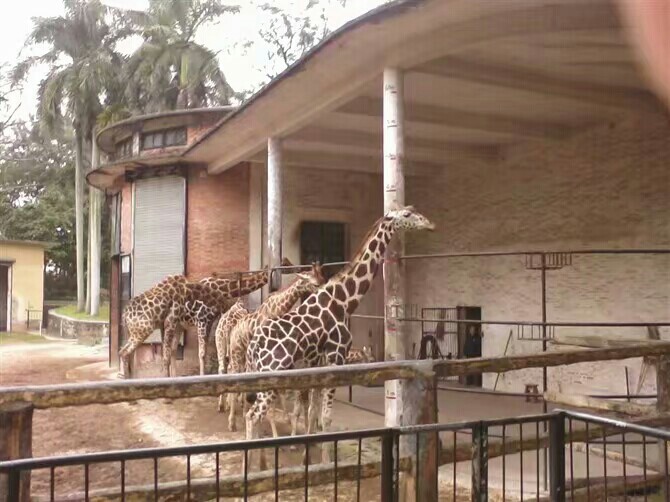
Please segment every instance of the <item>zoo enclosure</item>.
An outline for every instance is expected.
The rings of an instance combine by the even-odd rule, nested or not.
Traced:
[[[391,500],[395,492],[409,493],[423,501],[436,500],[440,466],[449,463],[471,461],[477,500],[486,500],[487,461],[504,448],[505,455],[528,450],[537,451],[547,448],[561,436],[558,432],[540,433],[540,425],[551,424],[551,415],[514,419],[508,422],[493,421],[464,424],[438,425],[436,393],[438,377],[556,366],[591,361],[624,359],[632,357],[658,356],[657,384],[658,388],[657,411],[640,419],[645,424],[658,426],[668,424],[670,408],[670,343],[661,342],[630,347],[578,350],[518,356],[441,361],[437,360],[388,362],[255,374],[221,375],[11,388],[0,390],[0,443],[5,450],[0,455],[16,462],[1,463],[0,500],[30,500],[30,470],[34,467],[54,468],[58,465],[91,464],[98,458],[122,463],[139,457],[148,458],[157,453],[148,450],[46,460],[31,460],[32,410],[94,404],[107,404],[147,399],[200,397],[232,392],[241,393],[266,389],[302,389],[376,384],[393,379],[405,380],[409,390],[403,421],[399,427],[374,431],[281,439],[274,443],[270,440],[232,445],[208,445],[163,451],[157,454],[191,455],[235,449],[246,451],[257,448],[303,443],[346,441],[374,437],[383,437],[381,460],[363,464],[361,472],[356,465],[320,465],[311,472],[309,466],[304,470],[255,473],[247,479],[231,478],[225,488],[238,496],[250,495],[250,490],[270,491],[302,486],[307,475],[307,488],[333,480],[350,481],[382,475],[384,500]],[[496,445],[489,443],[488,434],[491,427],[531,422],[536,424],[536,435]],[[216,489],[217,481],[193,481],[188,468],[186,483],[155,485],[144,490],[153,496],[154,491],[176,490],[182,492],[197,488],[207,490]],[[476,447],[448,444],[440,435],[456,431],[461,434],[468,431]],[[562,483],[559,473],[550,473],[550,490],[558,490]],[[658,431],[637,429],[651,438],[667,441],[667,435]],[[388,477],[391,472],[404,473],[393,489]],[[574,430],[573,441],[591,438],[588,432],[579,436]],[[125,472],[122,468],[120,476],[123,488]],[[286,485],[275,485],[277,477]],[[593,438],[604,436],[599,429]],[[88,479],[85,466],[84,488]],[[624,427],[622,422],[616,422],[618,428]],[[562,444],[570,440],[564,436]]]
[[[423,436],[436,436],[446,445],[435,458],[435,498],[439,496],[440,481],[451,482],[451,496],[442,493],[442,500],[457,500],[459,493],[470,491],[472,501],[488,500],[489,486],[496,481],[503,500],[528,495],[528,499],[557,501],[582,499],[591,500],[634,493],[644,497],[662,490],[670,494],[667,451],[670,433],[634,424],[568,411],[558,411],[548,414],[502,419],[408,427],[388,428],[168,448],[153,448],[11,461],[0,464],[0,473],[8,476],[7,501],[21,501],[21,474],[44,469],[49,471],[49,494],[41,500],[57,501],[55,474],[57,469],[80,466],[83,491],[71,498],[81,499],[113,497],[155,499],[186,494],[186,500],[206,500],[240,496],[245,500],[266,490],[273,491],[275,501],[282,490],[301,490],[306,502],[316,487],[328,486],[337,501],[338,492],[354,491],[356,501],[361,501],[361,481],[379,478],[376,494],[384,502],[399,500],[402,491],[400,477],[420,467],[420,444]],[[240,453],[247,462],[251,452],[262,448],[272,449],[275,463],[270,472],[260,476],[245,469],[238,475],[221,475],[222,454]],[[158,484],[158,460],[183,456],[186,460],[186,479],[184,483]],[[102,463],[114,463],[119,468],[119,488],[90,489],[91,467]],[[151,460],[153,483],[145,485],[129,485],[125,475],[133,461]],[[309,449],[324,444],[332,445],[335,455],[333,464],[325,466],[309,466]],[[280,447],[299,446],[305,453],[303,466],[279,468]],[[215,466],[213,478],[192,478],[191,458],[198,455],[209,455]],[[551,477],[550,489],[546,491],[540,488],[540,450],[548,449]],[[356,460],[338,464],[338,447],[347,442],[355,442]],[[380,442],[379,459],[362,459],[363,440]],[[400,455],[402,438],[417,445],[413,457]],[[524,485],[524,451],[536,476]],[[513,476],[508,477],[508,468],[522,474],[517,487]],[[490,472],[489,461],[502,463],[495,475]],[[585,452],[581,459],[581,476],[576,475],[577,456]],[[659,463],[654,451],[657,446],[666,456]],[[415,482],[413,495],[417,500],[421,500],[419,484]],[[602,455],[594,456],[594,443],[602,446]],[[547,425],[549,435],[540,434],[540,424]],[[621,472],[608,478],[608,469]],[[440,473],[439,465],[452,465]],[[339,486],[353,480],[354,486]],[[459,440],[459,435],[466,435],[466,441]],[[462,478],[468,474],[469,482]]]

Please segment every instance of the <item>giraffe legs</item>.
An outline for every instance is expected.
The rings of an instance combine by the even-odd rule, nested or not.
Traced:
[[[198,337],[198,351],[200,371],[200,375],[205,375],[205,366],[207,350],[207,342],[208,336],[207,324],[200,322],[197,327]]]
[[[246,420],[246,439],[257,439],[260,435],[260,425],[270,409],[277,396],[277,392],[273,390],[262,392],[257,392],[256,400],[245,416]],[[259,469],[264,471],[267,467],[267,461],[264,449],[259,449]],[[251,451],[248,456],[249,465],[251,463]],[[244,469],[248,469],[245,465]]]
[[[216,330],[215,337],[217,350],[218,370],[220,375],[227,373],[227,368],[228,364],[227,357],[227,337],[220,333],[220,323]],[[220,413],[226,411],[226,404],[227,400],[225,394],[222,393],[219,397],[218,410]]]
[[[123,378],[130,378],[130,368],[129,361],[130,357],[141,343],[142,339],[137,337],[133,337],[126,342],[119,352],[120,360],[120,373]]]
[[[178,318],[173,308],[168,315],[164,323],[163,350],[163,372],[165,376],[176,376],[176,367],[175,355],[178,343],[178,339],[177,334],[179,326],[177,320]]]

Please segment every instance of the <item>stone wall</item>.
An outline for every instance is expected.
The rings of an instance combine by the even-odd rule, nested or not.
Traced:
[[[48,312],[48,316],[47,335],[67,339],[76,339],[78,344],[87,345],[107,344],[108,338],[108,323],[104,321],[91,321],[75,319],[52,312]]]

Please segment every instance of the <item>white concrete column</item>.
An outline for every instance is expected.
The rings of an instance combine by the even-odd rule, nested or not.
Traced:
[[[90,283],[91,297],[90,314],[94,316],[98,315],[100,306],[100,280],[102,236],[101,233],[103,192],[91,186],[89,206],[91,225],[89,229],[91,233],[91,245],[90,249],[91,275]],[[94,133],[93,140],[91,166],[91,170],[98,168],[100,161],[100,154]]]
[[[384,213],[405,204],[404,157],[404,123],[403,74],[399,69],[384,69],[383,80],[383,165]],[[405,303],[403,264],[397,259],[404,253],[404,236],[398,233],[393,239],[386,252],[383,269],[384,277],[384,301],[386,313],[385,330],[385,360],[405,360],[410,354],[409,344],[401,322],[394,319],[402,316],[402,308]],[[403,424],[403,383],[399,381],[388,381],[385,385],[385,424],[391,427]]]
[[[272,267],[281,265],[282,255],[282,218],[283,210],[282,206],[283,198],[282,194],[283,186],[282,145],[281,139],[275,138],[268,138],[268,147],[267,186],[268,201],[267,206],[268,215],[267,220],[268,228],[267,232],[268,238],[269,265]],[[281,286],[281,273],[277,272],[273,273],[270,282],[270,292],[278,290]]]
[[[263,164],[251,163],[249,165],[250,190],[249,197],[249,270],[260,270],[263,265],[263,191]],[[256,309],[262,303],[262,297],[261,290],[257,290],[248,295],[249,308]]]

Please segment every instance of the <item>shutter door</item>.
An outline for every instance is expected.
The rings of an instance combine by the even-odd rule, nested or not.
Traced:
[[[135,181],[133,277],[133,295],[138,295],[150,288],[168,275],[184,273],[185,181],[184,177],[166,176]]]

